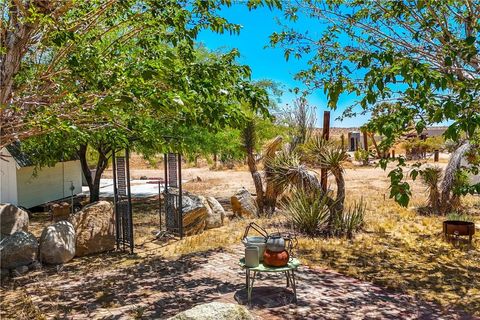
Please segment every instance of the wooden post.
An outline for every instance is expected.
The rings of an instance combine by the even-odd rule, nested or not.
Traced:
[[[392,158],[395,159],[395,149],[393,149],[392,152]]]
[[[341,134],[341,145],[342,149],[345,149],[345,138],[344,134]]]
[[[323,124],[323,130],[322,135],[323,139],[327,140],[328,141],[329,140],[330,126],[330,111],[324,111]],[[321,186],[323,191],[326,192],[327,190],[327,182],[328,184],[327,177],[327,170],[325,169],[321,169]]]
[[[439,160],[439,150],[434,150],[434,162],[438,162]]]
[[[364,150],[368,151],[368,134],[366,130],[364,130],[363,133],[363,138]]]

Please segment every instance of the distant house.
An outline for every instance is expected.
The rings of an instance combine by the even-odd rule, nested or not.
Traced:
[[[356,151],[359,149],[364,149],[363,142],[363,141],[361,138],[361,133],[358,131],[352,131],[348,132],[348,150],[351,151]]]
[[[40,169],[35,173],[34,167],[32,162],[20,149],[19,144],[14,144],[0,150],[0,203],[9,203],[28,208],[34,207],[48,202],[68,197],[72,194],[71,186],[75,195],[82,192],[82,173],[80,161],[75,158],[71,158],[65,161],[60,161],[52,167],[45,167]]]

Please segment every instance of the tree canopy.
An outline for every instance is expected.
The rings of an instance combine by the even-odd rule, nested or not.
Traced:
[[[2,2],[2,24],[0,72],[1,136],[0,147],[15,141],[60,129],[67,131],[80,127],[92,128],[103,125],[104,116],[114,121],[120,118],[110,107],[114,101],[118,105],[131,103],[140,106],[138,114],[142,114],[142,104],[157,104],[157,110],[168,111],[172,104],[183,105],[196,99],[195,94],[204,100],[211,92],[206,85],[203,90],[198,90],[196,79],[184,77],[189,73],[211,73],[212,70],[198,69],[198,64],[188,65],[195,58],[194,41],[200,29],[209,29],[216,32],[239,33],[240,26],[229,22],[219,15],[219,8],[224,5],[231,5],[230,1],[206,1],[138,0],[116,1],[108,0],[86,1],[55,1],[26,0]],[[215,115],[211,110],[200,115],[202,109],[184,108],[185,120],[207,118],[212,119]],[[261,5],[280,6],[278,1],[252,1],[247,1],[247,7],[254,8]],[[225,56],[225,63],[231,62],[236,53]],[[101,105],[108,112],[99,116],[98,111]]]
[[[480,6],[474,1],[366,1],[362,0],[348,1],[338,0],[326,1],[306,0],[294,2],[285,9],[287,18],[294,21],[300,17],[318,21],[319,34],[295,30],[291,23],[285,25],[282,31],[271,35],[271,44],[284,47],[286,59],[292,55],[299,59],[304,58],[308,60],[308,68],[299,72],[296,77],[304,82],[308,92],[321,89],[327,94],[329,107],[337,109],[340,95],[353,95],[357,97],[356,103],[345,110],[344,116],[354,116],[359,112],[376,112],[366,127],[385,136],[382,145],[391,145],[400,136],[414,126],[420,134],[427,126],[439,123],[451,123],[444,137],[458,141],[462,137],[471,138],[480,129],[480,107],[479,103],[480,75],[480,42],[477,35],[480,30]],[[409,198],[409,187],[398,175],[393,181],[392,196],[406,206]]]

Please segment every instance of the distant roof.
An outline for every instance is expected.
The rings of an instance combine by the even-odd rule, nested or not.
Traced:
[[[12,157],[17,163],[20,167],[25,167],[31,166],[35,165],[30,156],[21,151],[21,146],[20,142],[13,142],[15,143],[9,145],[5,147]],[[78,155],[73,155],[65,159],[58,159],[58,162],[70,161],[79,160],[79,159]]]

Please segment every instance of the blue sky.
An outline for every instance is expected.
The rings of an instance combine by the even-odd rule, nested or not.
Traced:
[[[229,8],[224,8],[220,14],[231,22],[244,26],[239,35],[219,34],[208,31],[202,31],[197,40],[212,50],[218,49],[225,50],[236,48],[240,51],[241,56],[239,62],[250,66],[252,70],[252,76],[253,80],[270,79],[282,83],[285,87],[285,92],[282,98],[281,105],[290,104],[295,97],[294,93],[288,92],[288,88],[302,87],[301,83],[293,79],[295,73],[306,68],[306,61],[298,60],[292,57],[286,62],[281,48],[265,48],[269,43],[269,35],[273,32],[281,29],[274,18],[282,18],[282,12],[278,10],[271,10],[264,8],[249,11],[246,5],[236,5]],[[354,118],[345,119],[341,122],[334,119],[340,115],[344,107],[350,106],[353,102],[352,97],[341,97],[339,102],[340,108],[332,112],[331,116],[332,120],[331,126],[340,127],[357,127],[368,121],[368,116],[359,116]],[[323,111],[328,110],[326,97],[322,90],[311,95],[308,99],[311,105],[315,106],[317,110],[317,126],[322,126]],[[298,30],[309,30],[310,34],[314,34],[316,30],[320,30],[321,26],[316,21],[300,17],[298,21],[291,25]]]

